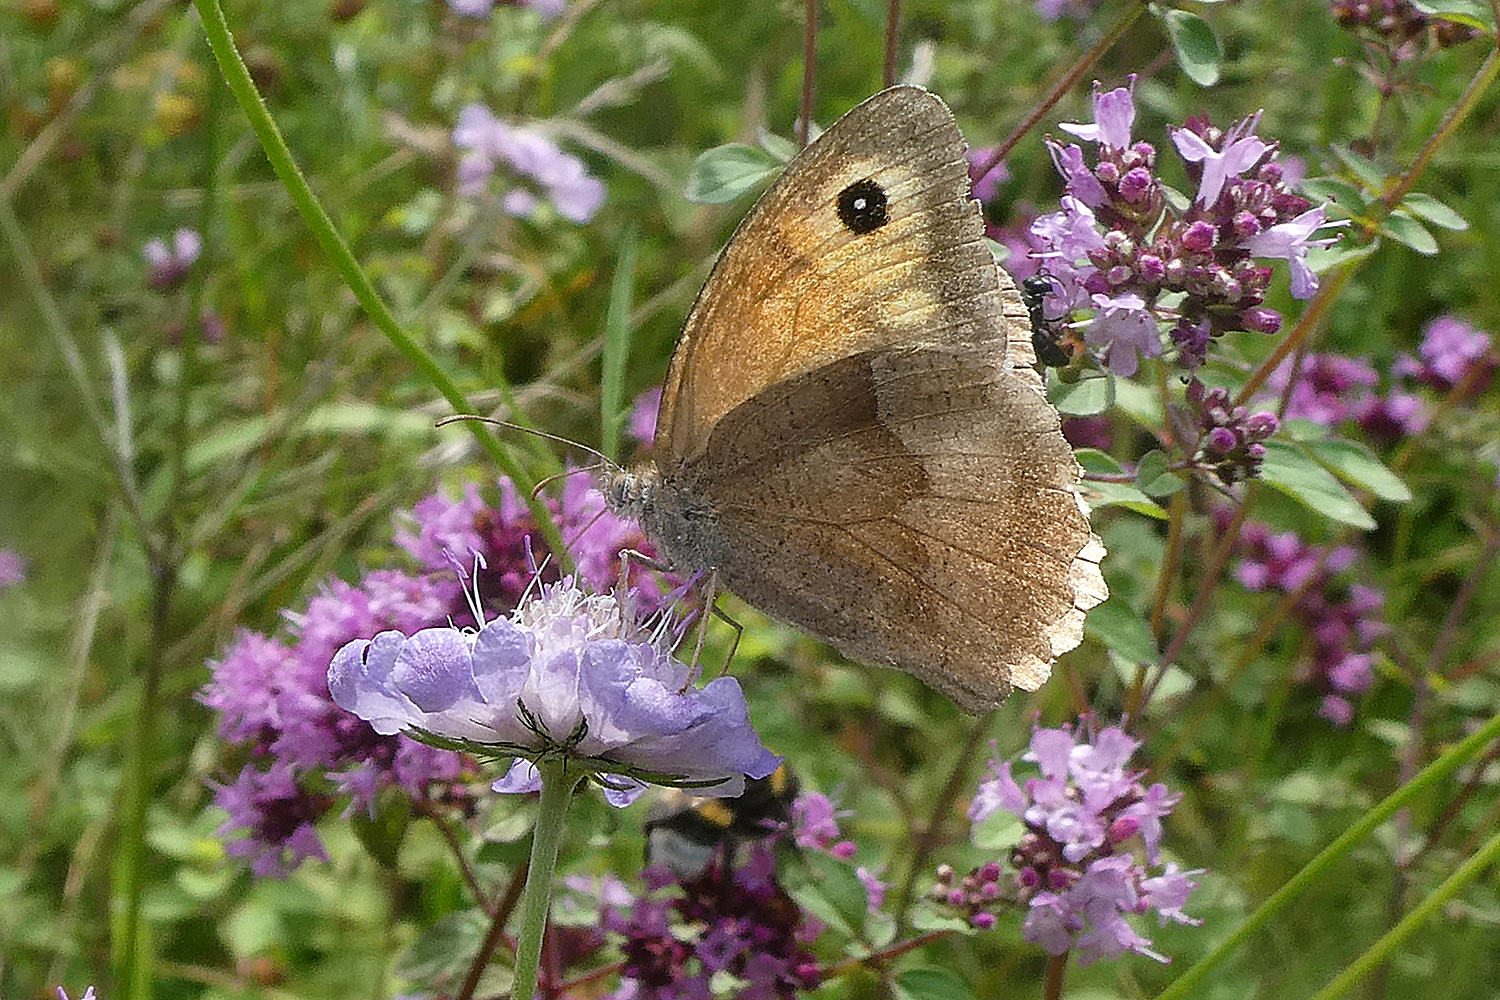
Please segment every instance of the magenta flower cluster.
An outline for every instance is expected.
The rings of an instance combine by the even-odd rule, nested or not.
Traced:
[[[1151,941],[1132,927],[1127,917],[1154,913],[1160,923],[1200,923],[1182,911],[1200,873],[1161,863],[1162,822],[1180,799],[1160,783],[1144,785],[1141,773],[1126,768],[1139,743],[1115,726],[1095,732],[1087,719],[1074,728],[1037,729],[1022,759],[1037,764],[1041,774],[1018,784],[1009,761],[994,761],[990,777],[979,786],[968,815],[976,824],[1002,808],[1022,820],[1026,830],[1009,859],[1016,872],[1008,894],[1000,891],[998,866],[990,865],[953,890],[975,927],[993,922],[980,915],[1012,899],[1027,907],[1022,936],[1055,956],[1077,950],[1081,965],[1134,952],[1165,962],[1166,958],[1151,949]]]
[[[1366,690],[1373,681],[1373,644],[1390,629],[1379,615],[1385,601],[1381,591],[1349,580],[1347,571],[1358,560],[1359,551],[1350,545],[1329,547],[1308,544],[1292,533],[1273,533],[1268,525],[1248,521],[1241,530],[1235,576],[1247,589],[1296,596],[1289,617],[1313,640],[1305,678],[1323,695],[1318,713],[1336,725],[1348,725],[1355,713],[1351,699]]]
[[[705,1000],[718,994],[709,985],[716,977],[731,976],[743,983],[734,996],[764,1000],[795,997],[819,984],[820,966],[807,947],[823,931],[823,924],[803,912],[777,880],[774,853],[766,843],[752,847],[743,863],[730,864],[721,856],[699,875],[681,880],[661,869],[647,871],[649,893],[638,898],[632,907],[605,909],[603,928],[623,937],[623,980],[609,1000]]]
[[[289,628],[276,636],[242,630],[211,666],[212,678],[200,698],[219,714],[219,735],[239,750],[246,762],[233,780],[216,788],[216,803],[229,814],[220,831],[232,855],[246,859],[257,875],[281,875],[305,859],[324,857],[314,824],[343,798],[368,809],[382,790],[396,787],[419,801],[434,793],[448,798],[449,785],[470,770],[463,756],[425,746],[402,736],[377,734],[366,722],[340,709],[330,697],[326,674],[335,653],[348,642],[390,631],[405,635],[452,622],[472,625],[475,619],[453,563],[478,567],[477,587],[490,614],[509,614],[532,578],[529,559],[545,559],[545,547],[530,551],[537,530],[513,485],[504,480],[490,490],[498,502],[486,499],[478,485],[469,485],[458,499],[439,493],[418,502],[397,538],[414,568],[371,570],[356,583],[331,578],[301,611],[286,613]],[[645,544],[636,527],[607,513],[601,496],[581,477],[570,477],[552,510],[584,579],[601,588],[616,579],[618,551]]]
[[[1375,368],[1364,359],[1331,354],[1313,354],[1283,362],[1267,377],[1267,389],[1278,396],[1287,394],[1286,416],[1330,426],[1353,420],[1370,436],[1385,445],[1425,431],[1431,421],[1432,407],[1419,390],[1429,389],[1462,401],[1487,388],[1499,363],[1492,336],[1446,314],[1427,323],[1417,353],[1398,355],[1386,390],[1378,389],[1381,379]]]
[[[511,215],[529,218],[535,214],[540,204],[536,191],[542,192],[560,216],[579,225],[592,219],[605,200],[606,190],[602,181],[590,175],[584,162],[560,149],[555,143],[534,126],[511,124],[501,121],[484,104],[472,103],[462,109],[452,135],[453,144],[462,152],[457,169],[459,193],[472,197],[484,190],[499,166],[507,166],[516,177],[528,182],[511,186],[502,197],[501,206]]]
[[[1156,147],[1132,137],[1135,114],[1132,86],[1094,92],[1094,123],[1062,124],[1060,128],[1097,147],[1091,159],[1079,145],[1048,140],[1049,150],[1067,188],[1060,211],[1035,219],[1031,231],[1033,253],[1055,285],[1046,318],[1067,320],[1117,375],[1134,375],[1142,358],[1163,354],[1162,325],[1166,323],[1185,369],[1201,365],[1214,338],[1233,330],[1275,333],[1281,326],[1281,316],[1263,304],[1274,271],[1267,261],[1284,260],[1290,269],[1292,295],[1307,299],[1317,290],[1317,277],[1307,262],[1308,252],[1333,240],[1314,235],[1327,224],[1323,208],[1292,192],[1297,173],[1281,161],[1277,144],[1257,137],[1258,114],[1223,130],[1198,117],[1171,131],[1173,144],[1195,191],[1186,209],[1175,208],[1160,177]]]
[[[1245,407],[1232,406],[1228,391],[1222,387],[1208,388],[1195,377],[1189,380],[1186,392],[1187,408],[1197,423],[1199,438],[1195,462],[1201,468],[1211,472],[1227,485],[1252,478],[1258,475],[1266,453],[1264,443],[1279,429],[1279,421],[1272,412],[1251,412]]]

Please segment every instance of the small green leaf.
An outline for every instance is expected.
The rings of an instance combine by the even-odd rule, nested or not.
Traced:
[[[1087,472],[1099,474],[1117,474],[1123,471],[1123,467],[1114,457],[1103,451],[1092,448],[1080,448],[1075,451],[1075,457],[1081,467]]]
[[[1434,237],[1416,218],[1399,211],[1391,213],[1381,226],[1381,231],[1421,254],[1431,256],[1437,254],[1439,247]]]
[[[1384,171],[1372,161],[1341,144],[1333,144],[1331,148],[1339,158],[1365,185],[1367,190],[1378,192],[1384,188],[1386,179]]]
[[[1469,229],[1469,224],[1459,213],[1431,196],[1420,193],[1411,193],[1401,203],[1402,208],[1419,217],[1441,228],[1457,231]]]
[[[1113,597],[1089,611],[1085,623],[1085,633],[1125,660],[1137,665],[1155,663],[1159,656],[1149,625],[1129,604],[1119,597]]]
[[[1115,404],[1119,410],[1141,426],[1152,429],[1161,427],[1166,422],[1161,397],[1155,388],[1125,379],[1119,379],[1115,385]]]
[[[1413,6],[1424,13],[1454,22],[1469,25],[1487,33],[1494,31],[1495,23],[1489,5],[1481,0],[1413,0]]]
[[[982,850],[993,851],[1008,851],[1015,846],[1025,832],[1025,826],[1019,817],[1002,808],[998,809],[981,821],[972,825],[970,836],[972,845]]]
[[[973,1000],[973,994],[968,985],[947,969],[931,967],[919,967],[907,971],[896,977],[894,993],[901,1000]]]
[[[1208,23],[1196,15],[1180,9],[1165,10],[1163,17],[1179,66],[1193,82],[1205,87],[1214,85],[1219,80],[1222,49],[1216,34]]]
[[[1136,485],[1140,490],[1149,496],[1160,498],[1169,496],[1181,489],[1184,482],[1169,470],[1169,463],[1166,454],[1159,450],[1153,450],[1142,457],[1137,470]]]
[[[770,156],[783,163],[789,162],[796,155],[797,149],[794,141],[768,131],[761,131],[759,138],[759,144]]]
[[[1083,416],[1099,414],[1109,409],[1114,404],[1113,377],[1107,375],[1099,377],[1085,377],[1071,383],[1056,380],[1049,389],[1049,396],[1060,413],[1072,416]]]
[[[1160,520],[1166,520],[1169,516],[1167,511],[1135,486],[1124,483],[1086,481],[1080,486],[1091,508],[1097,509],[1114,506],[1124,508]]]
[[[1266,443],[1267,451],[1260,477],[1266,484],[1286,494],[1314,511],[1339,522],[1364,530],[1372,530],[1376,523],[1341,483],[1321,465],[1291,443],[1272,440]]]
[[[782,164],[765,151],[741,144],[729,144],[708,150],[698,156],[690,170],[684,193],[687,200],[699,204],[722,204],[733,200],[779,170]]]
[[[1401,479],[1363,445],[1344,439],[1307,440],[1302,446],[1318,461],[1342,480],[1369,491],[1384,501],[1408,503],[1412,498],[1410,490]]]
[[[1330,201],[1352,214],[1363,210],[1368,204],[1366,193],[1356,186],[1340,178],[1332,177],[1321,177],[1304,180],[1299,186],[1301,193],[1316,201]]]

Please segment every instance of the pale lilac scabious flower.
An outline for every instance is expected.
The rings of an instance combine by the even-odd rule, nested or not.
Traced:
[[[94,986],[89,986],[79,1000],[97,1000],[96,994]],[[58,1000],[69,1000],[67,993],[62,987],[57,987]]]
[[[1054,955],[1077,949],[1082,964],[1133,952],[1167,962],[1125,918],[1154,912],[1160,922],[1199,923],[1181,911],[1200,871],[1182,872],[1173,863],[1159,868],[1162,822],[1179,799],[1160,783],[1147,786],[1127,766],[1139,743],[1115,726],[1090,735],[1088,722],[1074,729],[1036,729],[1024,760],[1038,764],[1041,774],[1018,784],[1009,761],[994,761],[990,778],[979,786],[968,815],[976,824],[1002,808],[1024,821],[1026,832],[1012,854],[1015,896],[1029,908],[1022,929],[1023,937]],[[998,877],[998,864],[992,870],[975,874],[978,898],[1000,899],[997,888],[984,889]],[[965,887],[960,903],[976,909],[976,887]]]
[[[181,228],[172,235],[170,246],[164,238],[158,237],[147,241],[142,248],[142,254],[148,266],[147,283],[153,290],[166,291],[180,287],[201,253],[202,244],[201,237],[193,229]]]
[[[27,577],[27,564],[25,558],[11,549],[0,550],[0,594],[5,591],[25,581]]]
[[[496,0],[446,0],[450,9],[462,16],[481,19],[490,16],[496,4]],[[519,0],[516,5],[525,6],[537,11],[544,21],[554,17],[566,8],[567,0]]]
[[[620,807],[637,798],[649,782],[701,786],[700,795],[738,796],[747,777],[763,778],[780,764],[755,735],[738,681],[726,675],[698,688],[691,686],[692,670],[665,652],[661,635],[643,631],[614,596],[586,592],[570,578],[541,588],[508,618],[496,618],[479,629],[430,628],[408,637],[393,631],[344,645],[328,668],[328,686],[336,704],[366,720],[381,735],[409,732],[459,743],[478,752],[497,752],[517,757],[509,773],[494,785],[496,792],[525,792],[538,788],[534,759],[562,754],[604,785],[608,800]]]
[[[418,502],[409,514],[398,516],[397,544],[409,557],[411,569],[372,569],[356,583],[330,578],[302,609],[283,613],[290,627],[278,637],[242,630],[216,661],[200,699],[218,713],[220,738],[237,746],[251,761],[231,784],[216,784],[216,802],[231,815],[220,831],[230,838],[230,853],[249,859],[260,873],[282,874],[304,858],[321,856],[312,824],[340,803],[330,793],[347,796],[356,808],[372,808],[378,793],[392,787],[419,801],[435,794],[442,804],[462,809],[469,793],[453,784],[474,769],[466,757],[394,735],[380,735],[332,702],[326,681],[330,659],[347,643],[386,632],[409,634],[445,624],[473,625],[477,621],[454,565],[472,567],[471,588],[483,596],[483,616],[509,615],[533,579],[554,580],[559,573],[519,492],[504,479],[489,487],[494,500],[477,484],[468,484],[457,497],[440,492]],[[621,549],[650,549],[637,526],[608,512],[601,495],[581,475],[566,478],[560,497],[546,503],[583,579],[600,588],[617,579]],[[661,601],[654,579],[636,569],[648,611]]]
[[[498,167],[505,166],[519,178],[540,189],[559,215],[575,223],[587,223],[602,205],[606,194],[604,183],[589,174],[583,161],[565,152],[535,127],[503,123],[484,104],[472,103],[462,109],[451,136],[455,147],[461,151],[457,172],[459,193],[470,197],[483,191]],[[501,202],[508,212],[524,217],[533,215],[538,203],[535,194],[527,187],[512,187]]]

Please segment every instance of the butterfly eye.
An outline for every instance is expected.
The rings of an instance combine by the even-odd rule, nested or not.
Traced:
[[[856,234],[864,235],[885,225],[888,220],[887,211],[887,196],[883,188],[873,179],[863,179],[848,186],[839,193],[837,204],[838,216],[844,225]]]

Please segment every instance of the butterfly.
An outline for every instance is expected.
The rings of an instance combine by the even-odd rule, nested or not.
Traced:
[[[1036,372],[1027,307],[988,249],[978,204],[970,199],[964,140],[944,103],[920,87],[898,86],[878,93],[849,112],[796,156],[733,233],[691,311],[668,370],[650,465],[607,473],[600,486],[614,512],[637,519],[669,566],[709,578],[772,616],[824,639],[851,659],[910,672],[973,713],[996,707],[1015,686],[1034,691],[1045,679],[1055,657],[1080,643],[1085,612],[1108,595],[1098,564],[1104,553],[1076,489],[1079,468]]]

